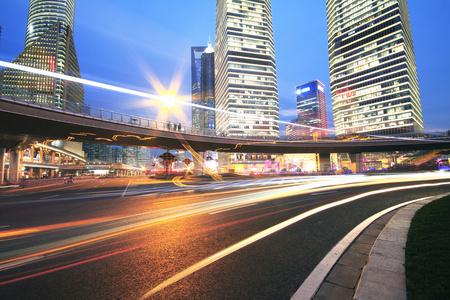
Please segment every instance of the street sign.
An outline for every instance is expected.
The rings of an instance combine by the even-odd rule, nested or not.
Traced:
[[[183,163],[187,166],[193,161],[188,158],[187,158],[183,160]]]

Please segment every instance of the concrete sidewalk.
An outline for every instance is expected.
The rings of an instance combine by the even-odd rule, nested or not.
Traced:
[[[393,210],[379,217],[363,229],[351,243],[345,244],[345,238],[340,242],[346,249],[339,251],[339,244],[324,258],[291,299],[296,300],[313,299],[317,300],[322,299],[345,300],[356,299],[360,300],[375,299],[386,299],[407,300],[406,292],[405,259],[405,250],[408,231],[411,221],[415,214],[420,208],[434,200],[442,198],[450,194],[445,194],[427,198]],[[337,256],[333,261],[333,256]]]

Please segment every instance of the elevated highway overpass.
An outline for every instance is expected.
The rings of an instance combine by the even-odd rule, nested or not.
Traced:
[[[80,142],[103,143],[114,145],[145,147],[154,147],[166,149],[185,149],[187,144],[196,152],[207,151],[215,151],[239,153],[317,153],[321,154],[338,153],[351,153],[397,151],[450,149],[450,137],[445,137],[421,139],[371,139],[360,141],[340,141],[336,140],[316,141],[301,141],[267,140],[262,137],[242,138],[217,136],[195,131],[193,128],[182,126],[181,130],[168,128],[168,123],[85,106],[77,108],[76,112],[44,106],[0,96],[0,148],[10,149],[38,141],[49,140],[68,140]]]

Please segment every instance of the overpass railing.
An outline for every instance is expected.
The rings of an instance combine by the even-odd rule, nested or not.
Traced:
[[[307,140],[290,136],[278,136],[235,134],[229,136],[217,133],[215,129],[203,129],[190,126],[161,121],[151,119],[117,112],[67,100],[58,98],[52,95],[47,95],[0,83],[0,95],[17,102],[25,103],[41,107],[51,108],[53,110],[59,110],[98,119],[140,127],[162,130],[174,131],[199,135],[208,136],[237,138],[264,141],[302,141],[307,142],[312,140]],[[361,135],[354,135],[346,137],[317,139],[313,141],[320,142],[358,140],[376,139],[377,137]],[[450,131],[444,133],[422,134],[417,134],[411,133],[397,136],[412,138],[437,137],[449,136]],[[387,137],[378,137],[384,139]]]

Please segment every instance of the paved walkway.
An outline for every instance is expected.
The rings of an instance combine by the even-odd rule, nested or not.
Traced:
[[[376,299],[386,299],[407,300],[405,270],[404,266],[407,235],[412,218],[419,209],[430,202],[448,195],[443,195],[428,197],[402,207],[394,208],[389,211],[383,211],[362,223],[340,242],[320,263],[302,285],[291,299],[296,300],[312,299],[317,300],[346,300],[355,299],[359,300]]]

